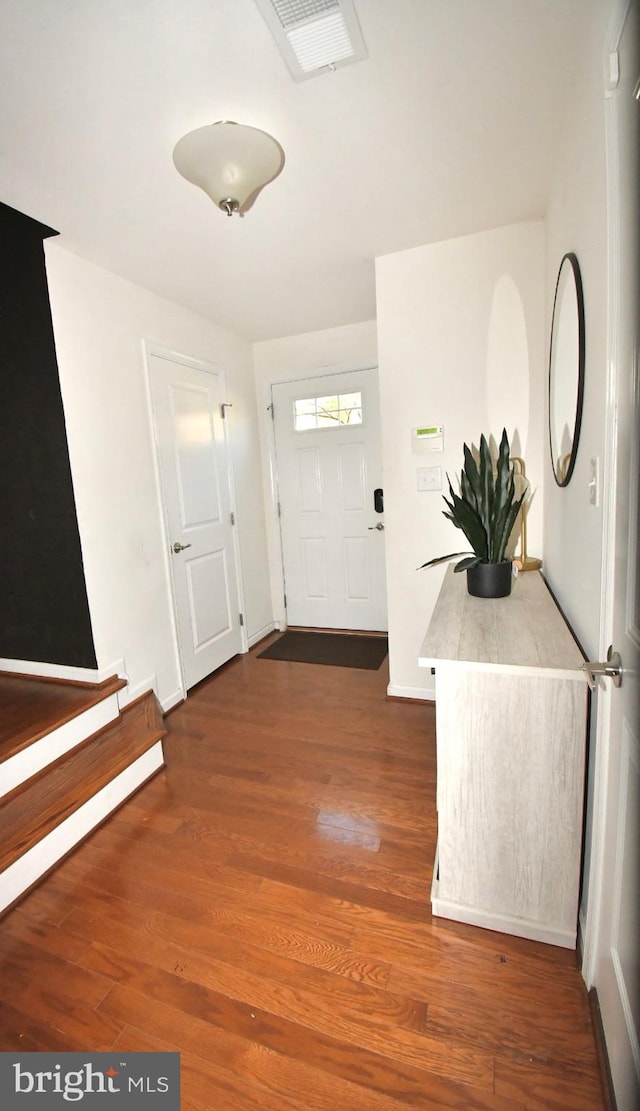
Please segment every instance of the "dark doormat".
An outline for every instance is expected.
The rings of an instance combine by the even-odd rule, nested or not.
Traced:
[[[369,636],[350,634],[287,631],[269,647],[259,654],[261,658],[373,670],[377,670],[381,665],[388,652],[388,637]]]

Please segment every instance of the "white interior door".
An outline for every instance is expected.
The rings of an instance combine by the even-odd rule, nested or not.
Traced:
[[[607,104],[607,140],[609,148],[609,202],[611,206],[611,336],[612,404],[609,427],[611,471],[608,500],[605,504],[605,573],[608,580],[604,647],[609,640],[622,658],[623,676],[619,690],[607,679],[599,691],[592,856],[585,949],[585,977],[597,990],[618,1111],[636,1111],[640,1106],[640,738],[638,723],[640,700],[640,578],[637,549],[640,508],[640,451],[639,357],[638,344],[640,286],[637,267],[640,238],[638,226],[640,105],[633,95],[639,76],[640,15],[638,5],[631,3],[618,47],[620,82]]]
[[[160,470],[169,545],[175,607],[184,686],[187,690],[243,649],[238,582],[233,533],[230,473],[222,405],[224,398],[222,375],[157,354],[148,356]]]
[[[287,617],[289,625],[356,630],[387,630],[384,534],[384,515],[374,507],[374,490],[383,488],[377,370],[371,369],[277,384],[272,387]]]

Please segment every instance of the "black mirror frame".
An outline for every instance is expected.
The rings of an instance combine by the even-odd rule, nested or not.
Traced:
[[[550,338],[549,353],[548,404],[549,409],[548,418],[549,448],[553,474],[557,485],[562,488],[567,486],[572,476],[575,466],[579,441],[583,408],[585,365],[585,322],[583,289],[580,269],[577,257],[574,252],[568,252],[563,257],[559,266],[555,289]],[[552,366],[554,327],[556,315],[556,305],[562,269],[567,261],[571,267],[575,287],[578,324],[578,364],[577,368],[578,380],[573,438],[569,462],[565,474],[560,478],[557,474],[553,451],[551,428],[552,416],[551,412]]]

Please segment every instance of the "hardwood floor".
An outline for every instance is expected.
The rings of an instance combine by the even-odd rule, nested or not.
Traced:
[[[184,1111],[335,1111],[393,1111],[408,1107],[441,1111],[601,1111],[604,1107],[586,991],[572,952],[431,918],[429,896],[436,836],[434,708],[386,699],[386,666],[375,672],[260,660],[256,651],[236,659],[199,687],[167,718],[166,767],[0,923],[0,1050],[180,1050]]]

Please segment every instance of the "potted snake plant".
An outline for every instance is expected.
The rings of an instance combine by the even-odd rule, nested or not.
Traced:
[[[470,594],[487,598],[504,597],[511,593],[512,561],[506,556],[507,546],[519,512],[526,496],[526,492],[517,498],[506,429],[503,429],[497,459],[494,464],[486,437],[481,435],[477,461],[469,446],[464,443],[464,465],[459,482],[459,493],[455,492],[448,476],[449,498],[442,496],[447,508],[442,514],[464,533],[472,551],[452,553],[432,559],[421,565],[420,569],[438,564],[462,556],[454,568],[455,572],[467,571],[467,589]]]

